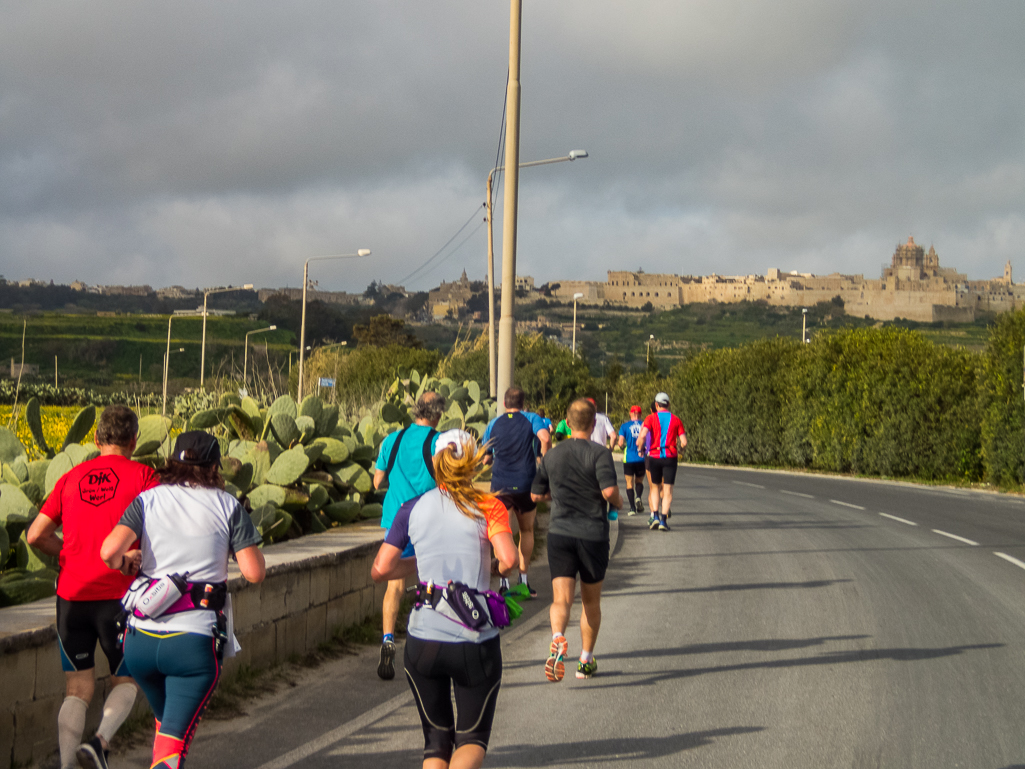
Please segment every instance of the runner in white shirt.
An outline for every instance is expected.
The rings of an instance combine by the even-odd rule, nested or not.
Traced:
[[[603,413],[598,413],[594,398],[586,398],[596,410],[595,419],[595,425],[591,435],[591,440],[601,445],[611,449],[617,437],[616,431],[610,419]]]

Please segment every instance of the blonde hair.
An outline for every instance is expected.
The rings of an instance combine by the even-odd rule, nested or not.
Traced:
[[[482,504],[495,498],[493,494],[481,491],[474,486],[474,479],[483,463],[486,451],[485,445],[478,447],[472,437],[462,444],[462,456],[456,457],[455,446],[447,446],[433,458],[436,481],[440,490],[453,501],[461,513],[468,518],[475,519],[484,518],[480,509]]]

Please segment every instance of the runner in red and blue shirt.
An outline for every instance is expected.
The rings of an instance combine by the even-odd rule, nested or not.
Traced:
[[[629,507],[628,515],[633,515],[643,511],[642,501],[643,497],[643,480],[645,473],[645,460],[647,452],[647,446],[650,442],[650,434],[644,447],[637,447],[637,439],[643,426],[640,417],[643,409],[638,405],[633,405],[630,410],[630,420],[624,423],[618,432],[617,447],[624,449],[624,469]]]
[[[644,448],[646,438],[650,436],[646,461],[649,486],[649,502],[651,513],[649,524],[651,530],[669,531],[668,523],[679,456],[678,448],[683,451],[687,444],[686,431],[680,419],[669,411],[669,396],[661,391],[655,398],[656,411],[646,418],[636,442],[638,449]]]

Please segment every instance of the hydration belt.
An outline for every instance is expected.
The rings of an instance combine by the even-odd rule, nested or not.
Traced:
[[[491,590],[481,591],[457,581],[449,581],[445,587],[438,587],[431,581],[426,583],[421,582],[415,587],[414,610],[425,608],[437,610],[439,614],[473,631],[480,632],[490,625],[496,628],[504,628],[510,624],[509,612],[503,597]]]
[[[122,604],[127,612],[140,619],[153,619],[162,616],[195,610],[208,610],[220,613],[224,608],[227,597],[227,583],[193,582],[187,581],[187,575],[172,574],[159,578],[154,578],[143,575],[139,576],[122,599]]]

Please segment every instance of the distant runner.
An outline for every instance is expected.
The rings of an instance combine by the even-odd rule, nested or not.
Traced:
[[[595,425],[591,435],[591,440],[601,445],[611,449],[616,437],[616,432],[612,423],[608,416],[603,413],[597,411],[595,399],[589,397],[585,399],[595,408]]]
[[[636,443],[638,451],[644,450],[646,437],[651,437],[647,453],[647,473],[650,486],[649,503],[652,519],[648,526],[652,530],[669,531],[668,519],[671,515],[671,507],[679,457],[677,445],[681,451],[687,447],[686,431],[680,419],[669,411],[669,396],[661,391],[655,398],[656,412],[645,419]]]
[[[572,431],[571,438],[553,448],[542,461],[532,487],[533,501],[552,499],[550,526],[547,543],[553,590],[553,601],[550,611],[550,622],[553,635],[545,670],[546,677],[553,682],[561,681],[565,672],[564,660],[568,647],[565,635],[579,575],[583,609],[580,623],[582,651],[577,665],[576,678],[591,678],[598,667],[593,653],[601,622],[600,597],[609,559],[609,511],[622,505],[614,463],[610,452],[590,440],[595,418],[594,406],[585,399],[578,399],[571,404],[567,417]]]
[[[627,495],[630,508],[627,515],[634,515],[643,512],[643,480],[645,473],[645,457],[647,453],[646,448],[638,450],[637,441],[643,425],[640,419],[643,409],[638,405],[633,405],[630,410],[630,420],[624,423],[619,430],[617,444],[617,448],[625,448],[624,457],[624,474],[626,481]]]
[[[486,457],[485,462],[493,465],[491,489],[506,508],[515,513],[519,528],[519,582],[529,598],[536,598],[537,592],[529,585],[528,572],[534,545],[534,529],[536,505],[531,498],[531,487],[537,468],[537,458],[549,441],[549,431],[542,427],[536,428],[530,417],[541,418],[524,412],[525,394],[519,387],[509,387],[504,396],[505,412],[490,422],[485,433]],[[499,592],[509,591],[509,582],[503,577]]]

